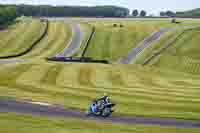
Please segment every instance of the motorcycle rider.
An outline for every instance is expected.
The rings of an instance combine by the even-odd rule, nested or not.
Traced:
[[[108,104],[106,103],[110,103],[109,97],[107,93],[103,93],[105,94],[99,99],[102,100],[104,101],[104,103]]]
[[[103,106],[110,103],[109,97],[106,92],[105,94],[104,92],[104,95],[98,99],[97,100],[97,105],[98,109],[102,109],[105,107]]]
[[[105,94],[104,92],[103,96],[97,99],[94,99],[93,102],[94,106],[93,104],[94,111],[95,110],[103,109],[105,107],[103,106],[109,103],[110,103],[109,97],[106,92]]]
[[[111,102],[109,99],[109,97],[105,92],[104,95],[101,97],[97,99],[94,99],[90,105],[90,107],[87,113],[87,115],[93,114],[99,116],[107,116],[112,115],[110,114],[115,111],[112,110],[113,105],[114,106],[116,105],[112,103]]]

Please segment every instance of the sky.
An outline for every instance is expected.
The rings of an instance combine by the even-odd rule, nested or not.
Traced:
[[[126,7],[130,9],[131,10],[135,9],[142,10],[142,9],[147,11],[150,14],[154,14],[156,15],[161,11],[165,10],[182,11],[188,10],[196,8],[200,8],[200,0],[0,0],[0,3],[3,4],[37,4],[56,5],[73,5],[86,6],[105,5],[113,5]]]

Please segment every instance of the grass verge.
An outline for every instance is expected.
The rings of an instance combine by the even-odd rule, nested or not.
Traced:
[[[10,133],[23,133],[27,132],[32,133],[63,133],[69,132],[70,133],[104,133],[104,132],[109,133],[161,133],[159,132],[166,133],[199,133],[199,129],[191,128],[187,129],[187,128],[165,127],[146,125],[137,125],[119,124],[115,124],[107,122],[105,123],[94,121],[86,120],[72,119],[68,119],[52,117],[51,118],[42,116],[36,116],[26,115],[11,113],[0,113],[0,132],[5,133],[9,132]]]

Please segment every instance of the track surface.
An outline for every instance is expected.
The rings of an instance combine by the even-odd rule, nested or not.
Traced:
[[[79,110],[65,109],[64,107],[53,105],[45,104],[41,104],[30,102],[18,101],[10,99],[0,99],[0,112],[13,112],[25,114],[39,115],[48,116],[60,117],[75,118],[86,120],[96,120],[100,121],[118,123],[137,124],[157,125],[164,126],[172,126],[188,128],[200,128],[200,121],[196,120],[186,120],[167,118],[157,118],[149,117],[129,116],[114,116],[107,118],[105,118],[87,117],[84,112],[78,111]]]
[[[135,57],[147,47],[151,44],[152,44],[152,42],[156,40],[164,33],[170,30],[171,29],[165,28],[163,28],[158,31],[153,33],[149,36],[147,37],[141,42],[137,45],[137,47],[130,50],[127,56],[121,58],[118,62],[121,64],[127,64],[131,63],[132,59],[133,61]]]
[[[137,45],[137,47],[130,50],[127,56],[123,57],[119,59],[118,63],[123,64],[129,64],[135,59],[138,54],[142,52],[145,48],[154,43],[151,42],[153,42],[160,38],[163,33],[164,35],[164,33],[172,30],[181,29],[190,29],[199,28],[200,26],[178,26],[174,28],[162,28],[158,31],[151,34],[151,35],[147,37],[141,42]]]
[[[71,24],[71,25],[73,32],[73,37],[69,45],[68,43],[67,46],[62,52],[57,54],[56,57],[64,57],[70,54],[76,49],[80,47],[82,39],[83,39],[83,34],[80,28],[80,24],[73,24],[75,23]]]
[[[80,24],[77,24],[73,23],[72,22],[71,27],[73,31],[73,37],[70,43],[71,44],[68,44],[66,48],[60,53],[55,56],[62,57],[63,57],[67,55],[72,53],[73,51],[74,50],[80,47],[82,39],[83,39],[83,34],[80,28]],[[0,61],[0,65],[5,64],[13,64],[23,62],[25,61],[21,59],[3,59],[1,60]]]

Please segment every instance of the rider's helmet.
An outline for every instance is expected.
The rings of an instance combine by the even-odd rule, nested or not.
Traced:
[[[107,93],[104,93],[103,97],[105,102],[108,103],[110,102],[109,97]]]

